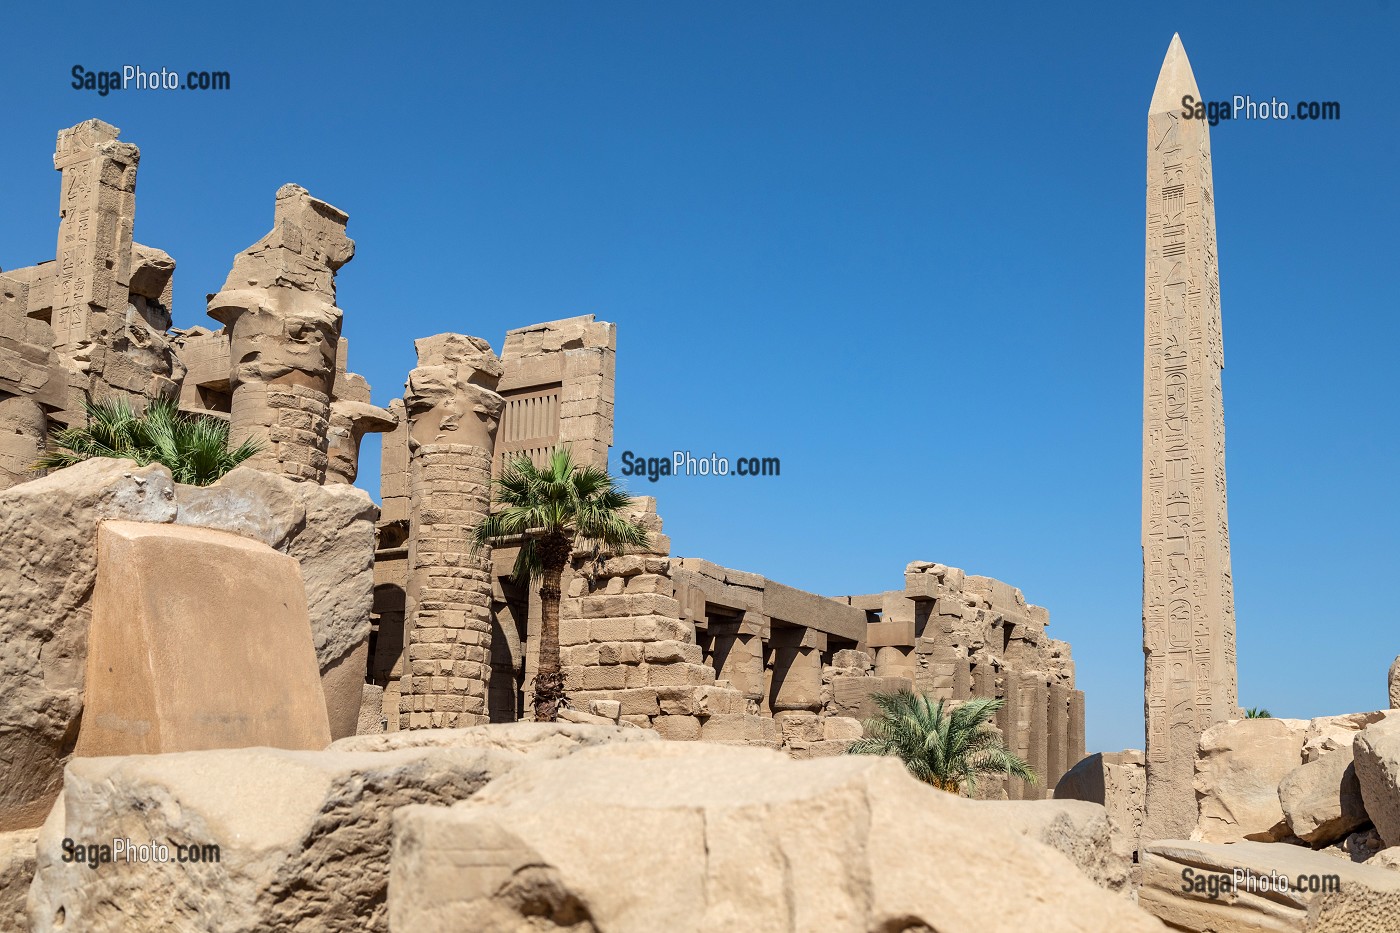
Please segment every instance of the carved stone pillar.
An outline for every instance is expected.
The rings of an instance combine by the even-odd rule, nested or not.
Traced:
[[[771,684],[771,707],[774,714],[791,711],[806,711],[817,712],[821,710],[822,677],[821,654],[825,646],[823,633],[804,628],[773,629],[770,643],[773,653]]]
[[[495,434],[503,402],[494,389],[502,369],[485,340],[449,334],[416,341],[420,365],[410,373],[405,403],[409,426],[410,470],[410,521],[408,586],[407,669],[400,705],[403,728],[453,727],[488,723],[487,693],[491,667],[492,567],[489,548],[470,554],[471,531],[489,513],[491,468]]]
[[[1048,730],[1047,741],[1048,772],[1045,778],[1045,789],[1053,789],[1072,763],[1068,761],[1069,751],[1069,708],[1070,688],[1060,683],[1054,683],[1049,686],[1048,700],[1047,723]]]
[[[299,480],[321,483],[326,479],[330,416],[343,312],[335,305],[335,272],[354,256],[354,242],[345,235],[347,215],[295,185],[285,185],[277,192],[273,231],[237,257],[223,289],[209,299],[208,314],[225,325],[230,338],[231,442],[234,446],[251,437],[263,443],[263,449],[249,464]]]

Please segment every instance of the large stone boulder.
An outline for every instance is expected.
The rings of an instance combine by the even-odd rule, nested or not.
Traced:
[[[1143,853],[1138,903],[1177,930],[1190,931],[1269,933],[1273,931],[1308,931],[1314,933],[1389,933],[1400,930],[1400,874],[1369,865],[1357,864],[1295,845],[1242,842],[1228,845],[1181,841],[1164,841],[1147,844]]]
[[[1358,732],[1354,740],[1354,765],[1365,808],[1386,846],[1400,846],[1400,717],[1391,716]]]
[[[176,513],[173,481],[164,466],[140,466],[125,460],[94,459],[0,491],[0,646],[0,810],[0,830],[38,827],[60,790],[63,764],[76,741],[82,704],[90,596],[96,580],[98,523],[106,518],[169,523]]]
[[[1338,750],[1351,749],[1356,733],[1372,724],[1393,715],[1391,709],[1320,717],[1309,720],[1302,751],[1304,763],[1309,763]]]
[[[615,933],[666,930],[982,931],[994,929],[1160,931],[1158,922],[1088,880],[1062,855],[988,819],[978,805],[920,784],[895,760],[853,755],[800,762],[761,748],[665,742],[588,749],[566,759],[525,765],[493,783],[470,801],[451,807],[412,806],[397,812],[389,897],[390,929],[398,931],[606,930]]]
[[[378,509],[365,491],[345,484],[320,485],[294,481],[284,476],[245,466],[236,468],[210,487],[178,486],[178,523],[229,531],[256,539],[299,560],[333,738],[355,735],[362,701],[373,595],[373,560]]]
[[[1243,840],[1274,841],[1287,837],[1288,828],[1277,791],[1281,780],[1302,764],[1301,751],[1308,725],[1308,721],[1266,718],[1233,720],[1212,726],[1203,733],[1198,744],[1194,783],[1199,807],[1198,823],[1192,839],[1208,842],[1230,842]]]
[[[1293,770],[1281,782],[1278,789],[1279,800],[1289,828],[1293,835],[1315,847],[1323,846],[1344,838],[1367,823],[1368,818],[1362,799],[1360,786],[1353,763],[1353,749],[1349,746],[1328,753]]]
[[[1044,844],[1064,855],[1094,882],[1111,891],[1123,892],[1129,884],[1132,863],[1131,854],[1114,851],[1110,818],[1104,806],[1087,801],[1054,799],[1018,801],[974,801],[975,813],[990,824],[1005,827]]]
[[[98,566],[88,637],[84,719],[74,753],[80,757],[127,755],[258,746],[320,750],[332,741],[312,642],[303,585],[296,561],[259,542],[222,531],[168,524],[106,521],[98,531]]]
[[[265,930],[386,931],[386,895],[393,810],[408,803],[448,804],[468,798],[491,780],[532,759],[568,755],[593,743],[658,741],[647,730],[520,723],[491,736],[495,725],[437,735],[427,732],[400,733],[346,740],[376,750],[308,752],[259,748],[73,760],[68,767],[63,795],[40,834],[36,877],[29,898],[29,917],[34,933],[68,930],[102,933],[184,930],[254,933]],[[171,861],[98,866],[62,861],[64,837],[86,842],[130,839],[133,844],[160,843],[169,849]],[[205,857],[217,850],[217,860],[178,861],[177,844]]]
[[[1112,830],[1111,836],[1113,851],[1119,855],[1131,859],[1141,842],[1145,803],[1145,765],[1143,751],[1129,748],[1121,752],[1092,754],[1081,760],[1062,776],[1054,790],[1055,800],[1080,800],[1100,804],[1105,808]]]

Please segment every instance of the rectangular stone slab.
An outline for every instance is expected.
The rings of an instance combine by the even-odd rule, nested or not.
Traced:
[[[127,755],[257,746],[319,750],[330,743],[329,723],[310,627],[305,592],[297,561],[251,539],[225,532],[167,524],[108,521],[99,526],[97,575],[89,634],[83,719],[74,754],[81,756]]]

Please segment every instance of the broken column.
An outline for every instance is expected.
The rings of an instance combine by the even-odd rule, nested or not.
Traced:
[[[346,371],[347,341],[342,337],[337,356],[337,370],[334,381],[328,431],[326,483],[353,484],[357,476],[360,445],[365,434],[390,432],[399,424],[399,417],[394,411],[372,405],[370,386],[363,376]]]
[[[296,185],[286,185],[277,191],[273,230],[237,257],[222,290],[209,298],[208,314],[225,325],[230,336],[231,442],[235,446],[252,437],[265,446],[249,464],[299,480],[320,483],[326,478],[328,440],[342,313],[336,305],[335,272],[354,256],[354,242],[345,235],[347,215]]]
[[[496,430],[503,402],[495,390],[503,370],[486,341],[453,333],[416,340],[419,366],[410,373],[404,402],[408,421],[410,460],[410,520],[408,585],[407,668],[400,705],[403,728],[453,727],[488,723],[487,694],[491,660],[491,560],[489,548],[470,554],[471,531],[489,513],[491,468]]]

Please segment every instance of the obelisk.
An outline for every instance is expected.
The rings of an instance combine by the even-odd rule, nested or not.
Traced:
[[[1148,113],[1142,529],[1147,789],[1144,840],[1188,838],[1198,818],[1193,781],[1195,749],[1203,730],[1236,715],[1237,697],[1234,613],[1227,518],[1222,387],[1223,352],[1208,123],[1183,116],[1183,96],[1201,97],[1179,37],[1174,35],[1159,75]]]

